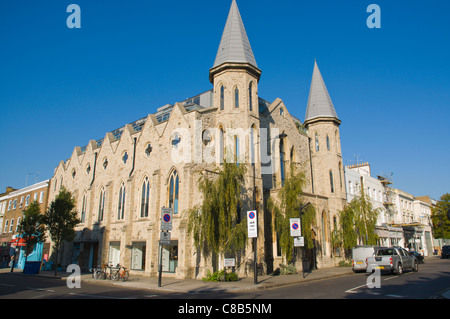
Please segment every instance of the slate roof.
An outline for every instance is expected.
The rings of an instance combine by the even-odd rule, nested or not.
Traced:
[[[240,14],[236,1],[233,0],[229,13],[217,54],[213,68],[227,62],[248,63],[257,68],[257,64]]]
[[[319,117],[327,117],[339,119],[325,84],[316,61],[315,62],[314,69],[312,79],[305,118],[305,122],[312,119]]]

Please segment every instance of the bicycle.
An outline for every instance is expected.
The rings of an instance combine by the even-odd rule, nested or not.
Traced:
[[[101,269],[96,272],[97,277],[95,278],[98,279],[102,279],[104,280],[108,278],[109,276],[109,279],[112,279],[113,270],[112,269],[112,265],[109,265],[105,263],[103,265],[102,263]]]
[[[91,267],[90,272],[92,272],[92,278],[96,279],[100,279],[103,274],[102,273],[103,271],[101,266],[99,265],[94,268],[92,268]]]
[[[115,281],[123,280],[124,282],[128,280],[129,278],[129,272],[126,267],[122,266],[119,264],[115,267],[119,268],[116,271],[111,274],[111,279]]]

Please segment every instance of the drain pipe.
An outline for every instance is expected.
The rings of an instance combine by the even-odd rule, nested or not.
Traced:
[[[136,143],[137,139],[135,136],[134,141],[134,145],[133,158],[132,169],[129,174],[129,177],[131,177],[131,176],[134,171],[135,165],[135,161],[136,147]]]
[[[90,185],[91,187],[95,179],[96,167],[98,153],[97,152],[93,153],[95,154],[94,164],[93,175],[92,181],[91,181]]]

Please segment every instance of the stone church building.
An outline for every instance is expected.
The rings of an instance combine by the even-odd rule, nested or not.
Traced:
[[[254,171],[249,164],[243,196],[242,218],[246,217],[246,210],[253,210],[253,189],[255,194],[258,217],[258,263],[262,273],[274,271],[283,262],[277,243],[272,214],[266,207],[268,196],[277,196],[291,163],[305,171],[308,182],[304,189],[306,200],[314,206],[317,214],[313,231],[315,246],[315,266],[320,267],[335,266],[337,258],[331,247],[331,233],[336,228],[338,210],[343,210],[346,198],[339,129],[340,122],[318,67],[315,62],[304,123],[289,114],[289,109],[280,98],[270,103],[260,97],[258,87],[262,71],[258,67],[236,1],[233,0],[214,64],[209,71],[209,79],[212,84],[211,90],[175,104],[162,106],[155,113],[107,133],[101,140],[90,140],[87,146],[75,148],[70,158],[59,163],[51,180],[49,191],[49,203],[54,199],[63,185],[75,196],[81,222],[76,228],[76,239],[64,246],[61,263],[65,266],[76,262],[85,270],[104,262],[120,263],[135,273],[156,277],[158,271],[161,207],[173,208],[173,226],[170,242],[162,246],[162,263],[164,275],[179,278],[201,278],[212,268],[210,261],[194,248],[192,236],[189,235],[187,210],[201,203],[204,195],[198,189],[199,173],[212,172],[221,167],[224,157],[243,163],[254,163]],[[246,250],[239,260],[237,270],[240,275],[251,275],[253,261],[252,244],[250,238]]]

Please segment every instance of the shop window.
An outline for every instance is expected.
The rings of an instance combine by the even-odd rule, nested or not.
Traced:
[[[131,263],[131,269],[134,270],[145,270],[146,250],[146,243],[144,242],[133,242],[131,252],[132,250]]]
[[[178,245],[176,240],[174,244],[167,245],[163,245],[162,248],[162,254],[161,259],[162,267],[162,271],[165,272],[175,273],[176,269],[178,265]]]

